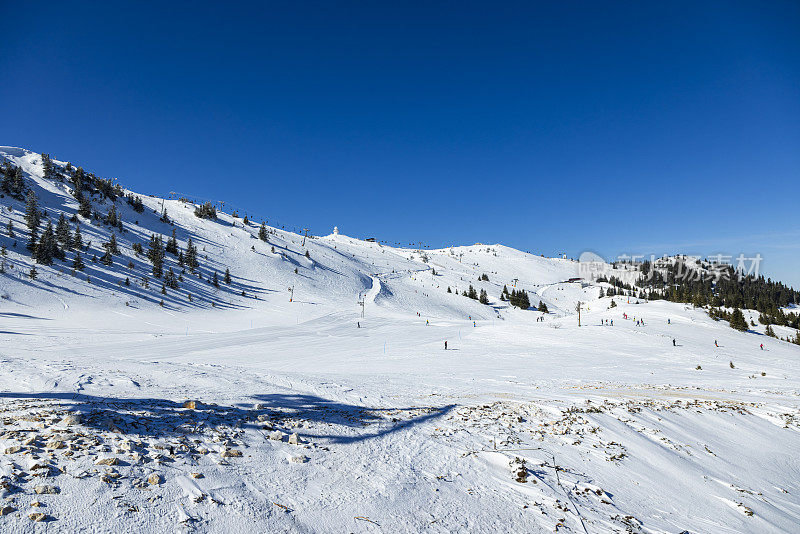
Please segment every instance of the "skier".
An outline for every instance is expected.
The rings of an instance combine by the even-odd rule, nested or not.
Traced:
[[[715,347],[718,347],[718,343],[717,340],[714,340]]]
[[[668,324],[671,324],[671,321],[668,317]]]
[[[448,343],[445,339],[444,344],[444,349],[447,350],[447,347]]]
[[[764,347],[763,342],[760,346],[761,350],[764,350]]]
[[[613,319],[611,319],[610,322],[610,326],[613,326]]]
[[[673,338],[672,343],[673,341],[673,346],[676,346],[676,339]]]
[[[476,327],[476,323],[477,322],[473,321],[473,327]]]
[[[430,325],[429,324],[429,320],[426,319],[426,326]]]
[[[360,328],[360,322],[357,322],[357,327]]]

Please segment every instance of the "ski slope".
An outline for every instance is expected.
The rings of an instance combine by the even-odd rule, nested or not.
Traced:
[[[12,219],[18,241],[3,234],[8,272],[0,277],[0,399],[4,424],[0,438],[0,524],[4,533],[41,530],[109,532],[795,532],[800,521],[800,459],[800,347],[752,332],[737,332],[692,306],[624,297],[598,298],[600,285],[566,281],[578,275],[575,261],[530,255],[501,245],[476,245],[424,251],[391,247],[343,235],[304,237],[272,226],[266,243],[258,238],[258,225],[221,212],[217,221],[196,218],[191,202],[142,196],[146,211],[136,214],[122,199],[116,202],[126,231],[117,236],[122,253],[110,267],[88,260],[110,236],[108,226],[82,220],[87,270],[73,275],[68,265],[38,266],[39,276],[31,281],[22,202],[3,197],[1,229]],[[202,279],[186,274],[180,288],[162,294],[146,259],[131,249],[155,231],[168,237],[174,228],[181,249],[190,237],[200,250]],[[78,209],[67,184],[44,180],[38,153],[6,147],[0,153],[22,169],[51,220]],[[533,306],[544,300],[551,313],[514,309],[498,298],[503,287],[526,289]],[[489,293],[488,306],[460,295],[470,284]],[[207,280],[229,267],[233,282],[214,288]],[[163,204],[173,225],[159,220]],[[580,327],[574,307],[583,302]],[[102,214],[111,206],[107,201],[95,207]],[[43,526],[30,518],[44,513]]]

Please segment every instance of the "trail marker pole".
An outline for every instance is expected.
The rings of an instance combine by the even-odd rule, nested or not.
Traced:
[[[582,304],[579,300],[576,305],[576,309],[578,317],[578,324],[579,328],[581,325],[580,318],[581,306]]]

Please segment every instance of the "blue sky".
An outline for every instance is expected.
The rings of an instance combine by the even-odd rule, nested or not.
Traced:
[[[176,191],[227,202],[255,215],[325,235],[337,224],[345,234],[407,243],[421,241],[432,246],[499,242],[536,253],[596,251],[608,259],[622,253],[762,254],[764,273],[800,287],[800,278],[800,2],[673,2],[431,3],[189,3],[164,7],[163,3],[2,2],[0,48],[0,143],[51,153],[145,193]]]

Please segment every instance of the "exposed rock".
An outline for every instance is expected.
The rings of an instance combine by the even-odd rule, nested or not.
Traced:
[[[298,445],[302,442],[301,441],[297,433],[293,433],[289,436],[288,443],[294,445]]]
[[[0,516],[3,516],[8,515],[12,513],[17,510],[13,506],[8,505],[0,507]]]
[[[21,447],[17,445],[13,445],[5,449],[5,454],[13,454],[19,452],[21,449]]]
[[[191,473],[191,477],[195,479],[199,479],[204,478],[204,475],[201,473]]]
[[[96,461],[94,465],[107,465],[109,466],[118,465],[119,461],[116,457],[111,457],[109,458],[104,458]]]
[[[309,461],[309,457],[302,455],[297,455],[299,456],[294,456],[290,457],[289,461],[293,463],[304,463]]]
[[[161,483],[162,481],[161,476],[157,473],[152,473],[152,474],[148,476],[147,482],[152,485],[157,485]]]
[[[196,409],[199,404],[199,402],[198,401],[190,400],[191,401],[186,401],[183,403],[183,407],[187,409],[192,409],[192,410]]]
[[[227,449],[221,453],[221,456],[225,458],[230,457],[242,457],[242,451],[235,449]]]
[[[268,435],[270,440],[282,441],[284,436],[283,432],[277,430],[272,432]]]
[[[60,489],[54,486],[47,485],[34,486],[34,492],[37,494],[56,494],[60,493]]]
[[[41,522],[46,520],[47,518],[46,514],[40,512],[36,512],[29,515],[29,519],[35,522]]]
[[[66,445],[62,442],[64,441],[56,440],[51,440],[46,444],[46,448],[51,449],[61,449],[66,448]]]

